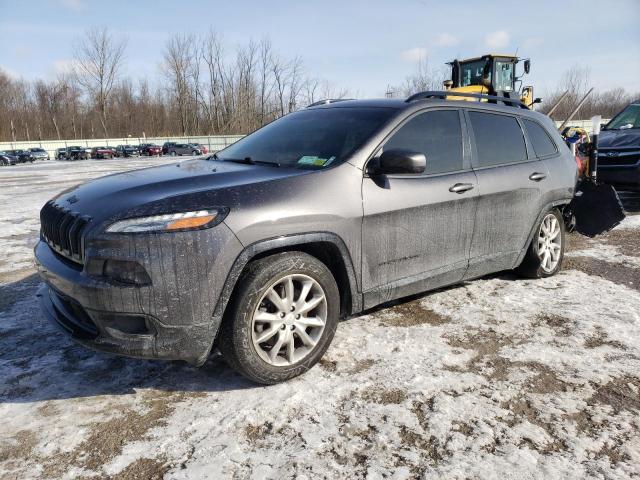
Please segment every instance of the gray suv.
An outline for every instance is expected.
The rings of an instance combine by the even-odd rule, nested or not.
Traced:
[[[194,156],[202,154],[202,149],[198,145],[192,144],[174,144],[167,147],[167,153],[172,156],[181,155],[194,155]]]
[[[328,103],[286,115],[212,156],[100,178],[67,191],[47,203],[41,211],[41,237],[34,252],[44,284],[40,294],[44,312],[78,342],[98,350],[144,358],[180,359],[201,366],[216,347],[233,367],[256,382],[272,384],[304,373],[321,358],[333,338],[339,319],[392,300],[504,270],[515,269],[523,275],[536,278],[554,275],[561,267],[565,240],[562,210],[573,198],[577,177],[577,166],[550,119],[516,104],[452,101],[426,94],[403,100],[354,100]]]

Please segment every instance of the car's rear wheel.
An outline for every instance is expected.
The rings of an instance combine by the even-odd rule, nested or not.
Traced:
[[[176,156],[176,152],[175,151],[171,151],[170,154],[170,156]]]
[[[522,263],[517,270],[521,275],[531,278],[539,278],[548,277],[556,274],[561,268],[564,254],[565,242],[565,229],[562,215],[557,209],[553,209],[545,214],[537,227],[533,238]]]
[[[334,278],[327,266],[312,256],[301,252],[287,252],[263,258],[252,263],[238,281],[238,286],[223,322],[219,337],[219,346],[225,358],[232,367],[253,381],[264,384],[272,384],[284,381],[306,372],[320,359],[330,344],[338,324],[340,306],[338,289]]]

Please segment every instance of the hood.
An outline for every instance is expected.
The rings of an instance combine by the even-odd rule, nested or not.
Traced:
[[[246,186],[310,173],[313,171],[258,165],[247,165],[228,162],[196,159],[162,166],[147,168],[105,176],[65,191],[55,198],[56,203],[75,212],[92,217],[97,221],[177,211],[187,211],[219,206],[223,207],[232,200],[237,201],[238,190]]]
[[[607,149],[615,149],[620,148],[624,149],[629,148],[640,148],[640,129],[625,129],[621,130],[607,130],[601,131],[598,140],[598,148]]]

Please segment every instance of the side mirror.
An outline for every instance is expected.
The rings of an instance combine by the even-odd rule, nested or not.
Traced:
[[[524,72],[527,74],[531,73],[530,72],[531,63],[529,59],[528,59],[524,61]]]
[[[388,174],[419,174],[423,173],[426,167],[426,156],[422,153],[401,149],[391,149],[393,150],[384,151],[376,163],[370,171],[370,173],[375,175]]]
[[[608,124],[602,123],[601,126],[601,131],[604,130],[606,130],[606,125]]]
[[[542,103],[542,98],[538,97],[533,100],[533,104],[537,104]]]

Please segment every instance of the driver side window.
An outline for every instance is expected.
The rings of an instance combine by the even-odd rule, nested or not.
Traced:
[[[384,145],[383,150],[402,149],[425,154],[427,160],[425,174],[435,174],[459,171],[463,169],[462,135],[459,114],[457,110],[442,110],[438,111],[431,111],[417,115],[404,124]]]

